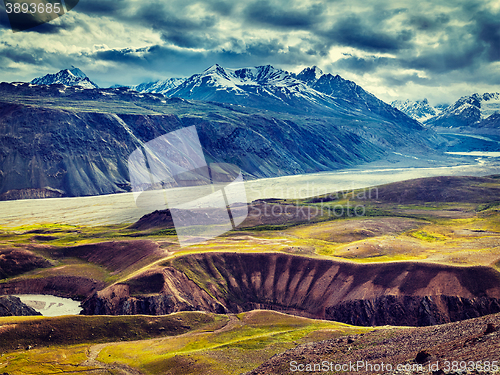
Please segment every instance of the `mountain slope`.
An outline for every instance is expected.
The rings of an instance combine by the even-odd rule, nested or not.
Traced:
[[[119,89],[95,90],[80,90],[70,87],[60,91],[57,86],[38,86],[2,84],[0,90],[3,101],[0,105],[0,194],[19,189],[55,189],[64,196],[108,194],[129,189],[128,157],[141,143],[186,126],[196,125],[208,161],[230,162],[239,166],[247,176],[266,177],[330,170],[373,160],[384,155],[383,147],[355,133],[359,129],[344,121],[341,126],[332,121],[318,121],[314,126],[289,116],[284,118],[251,112],[240,112],[217,105],[191,103]],[[41,107],[22,104],[28,97],[32,104],[38,97]],[[47,97],[60,105],[43,104]],[[28,197],[10,192],[11,197]],[[64,109],[76,105],[79,110]],[[14,103],[4,102],[8,98],[18,102]],[[34,196],[41,195],[36,191],[31,191]],[[22,91],[26,96],[16,97]],[[115,114],[117,107],[123,113]],[[178,111],[180,116],[169,114]],[[146,108],[156,108],[160,113]]]
[[[244,375],[280,375],[299,370],[300,366],[309,366],[311,373],[341,373],[362,375],[383,374],[407,375],[412,374],[498,374],[498,359],[500,355],[500,328],[500,313],[454,323],[450,323],[432,327],[404,328],[389,327],[346,337],[339,337],[313,343],[307,343],[273,356],[252,371]]]
[[[78,68],[72,67],[72,69],[66,69],[62,70],[57,73],[53,74],[48,74],[42,77],[36,78],[31,81],[32,84],[45,85],[62,84],[66,86],[80,86],[84,88],[91,89],[98,88],[98,85],[93,82]]]
[[[377,98],[372,94],[367,92],[361,87],[352,81],[344,79],[338,75],[327,74],[323,74],[315,81],[309,81],[309,85],[315,90],[325,94],[332,98],[339,107],[349,109],[353,115],[361,117],[362,116],[377,117],[387,121],[394,122],[408,129],[417,129],[421,128],[421,124]]]
[[[138,85],[130,86],[130,88],[139,92],[146,93],[157,93],[164,94],[173,89],[174,89],[186,80],[182,78],[170,78],[165,80],[159,80],[152,82],[143,83]]]
[[[319,68],[316,66],[312,66],[314,67],[310,67],[303,69],[297,76],[296,74],[296,78],[304,82],[308,85],[314,84],[323,74],[323,71]]]

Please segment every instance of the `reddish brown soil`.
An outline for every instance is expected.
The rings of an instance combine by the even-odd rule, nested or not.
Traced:
[[[149,263],[165,256],[165,252],[159,248],[157,243],[147,240],[134,240],[132,241],[107,242],[62,248],[53,247],[48,245],[30,244],[26,245],[24,249],[8,249],[0,251],[0,275],[4,274],[8,277],[22,274],[39,267],[51,267],[50,262],[27,249],[41,251],[53,258],[79,258],[106,267],[111,273],[118,273],[130,267],[135,267],[142,262]],[[103,289],[106,284],[102,281],[79,276],[59,276],[37,277],[10,280],[0,284],[0,294],[49,294],[58,296],[85,299],[97,291]]]
[[[0,295],[5,294],[46,294],[64,297],[82,299],[91,295],[105,286],[104,282],[94,280],[82,277],[72,276],[53,276],[51,277],[14,280],[4,283],[0,283]]]
[[[133,240],[131,241],[119,241],[105,242],[55,249],[52,250],[52,255],[58,257],[76,257],[105,267],[112,272],[120,272],[147,258],[150,262],[165,256],[165,252],[161,250],[156,242],[148,240]]]
[[[203,311],[221,313],[225,311],[224,307],[204,290],[200,288],[184,274],[171,267],[166,267],[161,270],[149,271],[123,284],[116,284],[98,292],[84,302],[84,313],[92,315],[132,315],[139,314],[162,315],[180,311]]]

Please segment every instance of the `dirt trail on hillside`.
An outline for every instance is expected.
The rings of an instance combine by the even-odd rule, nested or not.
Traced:
[[[104,370],[112,370],[119,371],[119,375],[144,375],[141,372],[127,365],[118,363],[106,364],[96,359],[99,354],[106,346],[119,344],[123,342],[111,342],[109,343],[97,344],[90,347],[87,353],[87,360],[79,364],[79,366],[85,366],[100,367]],[[176,338],[181,337],[192,337],[204,334],[210,333],[214,334],[228,331],[238,326],[240,321],[235,315],[228,315],[228,321],[221,327],[213,331],[193,332],[187,332],[183,334],[172,336]],[[162,340],[167,337],[161,337],[153,340]],[[143,340],[137,340],[138,343]]]
[[[127,365],[123,364],[116,363],[108,364],[101,362],[96,359],[101,350],[109,344],[98,344],[90,347],[87,356],[87,360],[81,363],[80,366],[85,366],[100,367],[107,370],[112,370],[117,371],[121,375],[143,375],[141,372]]]

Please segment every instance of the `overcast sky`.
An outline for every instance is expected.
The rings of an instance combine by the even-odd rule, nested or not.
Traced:
[[[72,11],[49,23],[24,32],[12,33],[2,1],[0,12],[0,81],[25,81],[72,66],[78,66],[95,82],[102,87],[118,84],[133,84],[172,77],[188,77],[216,63],[229,68],[271,64],[276,67],[296,72],[307,66],[317,65],[325,72],[333,73],[354,81],[383,100],[428,98],[432,104],[450,103],[462,96],[477,92],[500,92],[500,1],[424,0],[419,1],[391,0],[333,0],[321,1],[299,0],[248,0],[244,1],[226,0],[81,0]]]

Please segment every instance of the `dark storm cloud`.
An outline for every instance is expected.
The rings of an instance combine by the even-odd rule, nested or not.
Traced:
[[[432,31],[441,29],[445,25],[449,23],[450,19],[448,15],[442,13],[436,16],[421,14],[415,14],[410,16],[408,21],[409,25],[414,27],[418,30],[423,31]]]
[[[222,16],[227,16],[231,15],[235,6],[235,3],[231,1],[213,1],[211,2],[206,2],[205,4],[212,10],[216,13]]]
[[[88,0],[80,2],[75,11],[93,16],[102,16],[121,23],[132,29],[138,27],[147,28],[161,33],[162,39],[166,41],[185,48],[198,48],[202,47],[211,48],[214,41],[206,35],[219,22],[218,14],[229,15],[234,4],[221,1],[198,2],[194,1],[172,1],[168,2],[157,0],[153,0],[141,2],[135,2],[130,0],[114,1]],[[193,16],[184,8],[188,5],[195,5],[203,4],[215,13],[201,16]]]
[[[473,16],[477,26],[477,39],[485,48],[486,55],[489,61],[500,61],[500,14],[493,15],[493,14],[485,12],[479,12]]]
[[[54,67],[58,70],[69,67],[74,63],[74,58],[71,56],[61,55],[57,53],[52,53],[48,52],[43,48],[33,48],[29,50],[24,50],[3,41],[0,45],[1,52],[0,55],[0,65],[4,70],[7,65],[16,66],[12,64],[40,66],[42,64],[47,64]],[[30,74],[26,79],[28,81],[36,77]]]
[[[250,55],[267,58],[276,54],[283,50],[284,46],[279,40],[275,39],[267,42],[258,42],[254,44],[249,45],[246,49],[246,53]]]
[[[88,56],[99,60],[112,61],[121,63],[126,64],[130,64],[141,65],[145,63],[145,59],[141,57],[141,53],[147,49],[136,50],[130,49],[120,49],[118,50],[106,50],[98,51],[92,54],[88,54]]]
[[[11,27],[11,26],[4,8],[2,9],[0,6],[0,30],[3,29],[10,29]]]
[[[481,64],[481,54],[485,49],[479,45],[471,45],[463,48],[457,46],[456,50],[444,48],[443,50],[438,51],[426,52],[414,57],[403,57],[399,59],[399,62],[402,67],[421,70],[439,74],[459,70],[477,67]]]
[[[298,9],[291,7],[290,3],[286,2],[276,5],[270,3],[266,0],[261,0],[249,4],[243,12],[243,15],[248,22],[255,24],[262,24],[274,28],[310,29],[321,21],[321,16],[324,10],[323,5],[316,4],[307,9]]]
[[[493,63],[500,60],[500,14],[493,0],[421,0],[417,7],[411,0],[249,0],[245,2],[230,0],[150,0],[146,1],[124,0],[82,0],[68,15],[23,35],[32,39],[4,39],[12,46],[0,45],[1,62],[12,65],[24,63],[26,72],[32,69],[28,65],[33,64],[35,71],[53,72],[66,62],[86,69],[85,64],[95,69],[88,74],[110,75],[104,79],[121,83],[123,75],[164,77],[173,76],[190,76],[215,63],[230,67],[270,64],[292,70],[317,65],[363,84],[364,77],[375,88],[375,82],[400,88],[409,82],[422,86],[469,82],[491,83],[500,80],[500,73]],[[0,33],[11,38],[10,26],[5,13],[0,11]],[[43,47],[52,53],[42,53]]]
[[[219,44],[219,42],[205,35],[198,35],[195,33],[180,32],[173,30],[174,31],[169,31],[162,34],[162,39],[175,45],[180,47],[189,48],[206,48],[211,49],[217,47]]]
[[[91,15],[107,16],[112,17],[116,17],[126,12],[127,8],[128,10],[132,2],[125,0],[118,1],[86,0],[81,0],[78,4],[74,9],[74,11]]]
[[[333,65],[334,67],[362,74],[368,73],[376,71],[379,67],[395,64],[395,59],[391,58],[381,57],[377,57],[375,56],[363,58],[352,56],[337,60]]]
[[[36,64],[40,61],[41,55],[42,57],[44,51],[37,50],[29,51],[30,52],[23,51],[19,51],[14,48],[4,48],[2,54],[0,54],[0,59],[1,65],[7,64],[10,62],[28,64]]]
[[[140,23],[151,27],[155,30],[161,31],[166,30],[175,30],[179,32],[197,30],[206,30],[215,26],[218,20],[214,15],[205,15],[201,17],[191,17],[181,16],[184,12],[172,12],[171,10],[164,7],[159,7],[157,3],[149,3],[141,7],[133,17],[130,17],[130,19]]]
[[[410,42],[413,36],[412,30],[404,29],[396,31],[389,31],[379,30],[358,16],[354,15],[350,15],[341,19],[327,32],[324,35],[331,44],[356,48],[364,51],[375,52],[392,52],[411,47]]]
[[[500,60],[500,11],[495,13],[490,10],[485,9],[478,3],[472,2],[471,5],[465,6],[457,16],[466,24],[462,26],[449,26],[445,28],[446,40],[440,40],[440,50],[434,51],[427,49],[423,59],[416,59],[417,65],[424,61],[423,67],[427,66],[431,69],[438,67],[438,70],[470,68],[474,67],[480,69],[480,66],[489,62]],[[432,57],[436,58],[437,62],[433,63],[429,61]]]
[[[392,74],[383,75],[384,80],[388,86],[404,86],[411,82],[415,83],[419,85],[431,86],[435,84],[435,81],[427,78],[420,77],[415,73],[411,74],[405,74],[396,76]]]
[[[211,16],[207,16],[197,20],[182,18],[172,15],[166,15],[163,17],[153,16],[154,9],[145,9],[143,19],[148,19],[155,31],[161,32],[162,39],[180,47],[189,48],[200,48],[211,49],[218,46],[219,40],[213,37],[213,31],[211,30],[217,23],[216,17]]]
[[[400,55],[398,59],[401,66],[407,68],[423,70],[432,73],[440,74],[453,71],[462,71],[466,74],[470,74],[473,70],[479,71],[488,62],[500,60],[500,14],[494,14],[481,10],[465,9],[458,15],[465,24],[460,27],[447,25],[436,29],[440,31],[441,35],[435,39],[434,46],[423,46],[407,53]]]
[[[217,24],[219,20],[216,14],[197,16],[191,16],[183,8],[189,2],[173,2],[151,1],[140,3],[133,3],[126,0],[119,2],[102,2],[95,0],[89,0],[84,7],[80,7],[77,11],[89,14],[96,14],[118,20],[131,27],[141,26],[161,33],[161,38],[166,42],[185,48],[214,48],[220,43],[210,35],[211,31]],[[205,4],[216,13],[229,15],[233,6],[219,1]]]
[[[202,51],[178,48],[162,45],[158,45],[146,48],[138,49],[114,50],[100,51],[87,55],[88,58],[123,64],[152,71],[168,68],[172,71],[177,72],[177,76],[188,76],[202,71],[216,62],[224,62],[223,66],[230,67],[254,66],[271,63],[279,66],[285,64],[300,64],[305,61],[312,65],[315,59],[305,60],[303,51],[297,48],[283,46],[273,40],[250,44],[243,51],[239,52],[232,50]]]

